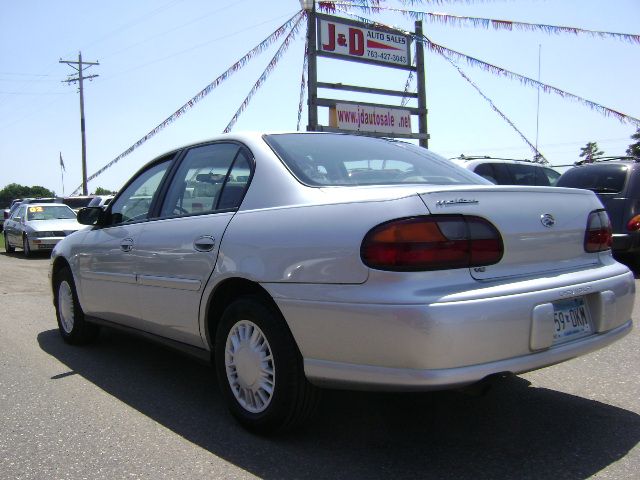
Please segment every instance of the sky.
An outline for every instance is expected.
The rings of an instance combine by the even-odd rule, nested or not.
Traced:
[[[59,59],[77,61],[80,50],[84,61],[100,63],[85,70],[85,75],[100,75],[84,85],[88,175],[95,173],[141,139],[300,10],[299,0],[111,0],[105,3],[74,0],[0,1],[0,189],[11,183],[44,186],[59,195],[74,192],[82,183],[79,94],[77,86],[64,82],[74,71]],[[640,75],[640,44],[592,36],[465,27],[425,21],[423,29],[430,41],[508,70],[548,84],[636,118],[640,118],[640,97],[637,86]],[[624,155],[637,126],[604,115],[578,102],[541,92],[531,87],[459,61],[461,69],[511,121],[543,153],[553,167],[572,164],[585,144],[594,140],[607,155]],[[533,158],[530,148],[449,63],[437,54],[427,50],[425,63],[430,149],[448,158],[463,154],[515,158]],[[283,37],[222,82],[186,113],[88,184],[89,193],[100,187],[116,191],[145,163],[173,148],[221,134],[283,42]],[[464,0],[419,1],[407,6],[396,0],[386,0],[381,5],[389,7],[640,35],[640,0]],[[297,127],[306,28],[305,24],[235,124],[233,131],[294,131]],[[318,59],[318,80],[403,91],[408,72],[338,60]],[[397,13],[370,14],[354,10],[358,15],[411,31],[415,20]],[[321,96],[399,105],[399,98],[344,94],[323,90]],[[328,124],[328,109],[319,108],[319,123]],[[305,130],[307,109],[304,105],[301,129]],[[64,176],[60,169],[59,154],[65,163]]]

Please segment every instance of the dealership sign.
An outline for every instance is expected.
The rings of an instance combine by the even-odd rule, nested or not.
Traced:
[[[366,24],[355,22],[332,16],[318,15],[318,53],[323,53],[348,57],[350,59],[383,64],[389,66],[393,65],[410,66],[410,36],[387,30],[371,28],[365,28]]]
[[[342,130],[366,132],[372,132],[392,134],[411,134],[411,114],[409,110],[359,105],[355,104],[338,104],[330,110],[330,125]]]

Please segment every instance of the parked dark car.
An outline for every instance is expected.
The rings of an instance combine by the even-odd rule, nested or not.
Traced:
[[[613,251],[619,255],[627,258],[640,266],[640,163],[630,160],[612,160],[581,165],[573,168],[564,173],[558,181],[557,186],[564,187],[588,189],[596,193],[606,210],[612,223],[613,237]]]
[[[495,184],[502,185],[521,185],[544,186],[554,186],[560,176],[560,173],[548,166],[533,162],[528,161],[473,157],[471,158],[465,158],[453,159],[453,162],[481,176]]]

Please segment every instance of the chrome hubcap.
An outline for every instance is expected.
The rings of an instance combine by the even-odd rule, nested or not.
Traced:
[[[264,411],[269,405],[273,396],[275,384],[275,368],[271,349],[268,340],[259,327],[251,321],[243,320],[236,323],[229,332],[226,343],[225,352],[225,365],[228,382],[236,399],[243,408],[252,413],[259,413]]]
[[[59,287],[58,294],[58,307],[61,325],[65,333],[70,334],[74,325],[74,312],[73,297],[70,285],[67,281],[62,281]]]

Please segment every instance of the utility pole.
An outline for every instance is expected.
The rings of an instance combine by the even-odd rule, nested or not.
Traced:
[[[81,52],[79,52],[78,60],[76,61],[60,59],[59,63],[65,63],[77,71],[77,77],[71,77],[62,82],[70,84],[77,82],[79,83],[80,104],[80,112],[81,118],[80,123],[81,129],[82,155],[83,195],[88,195],[87,180],[86,151],[84,105],[83,82],[86,78],[90,80],[100,75],[83,76],[84,70],[94,65],[99,65],[99,62],[83,62]]]

